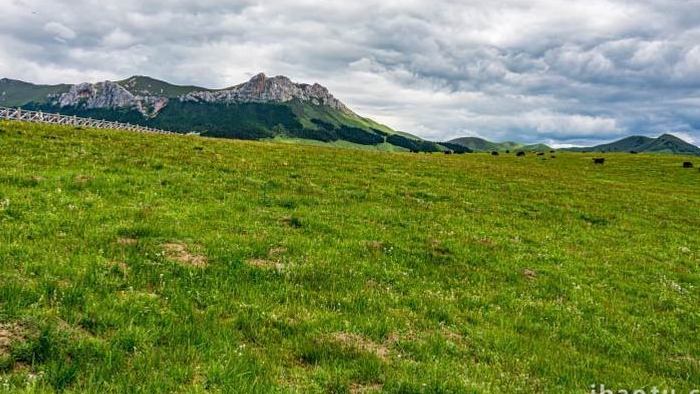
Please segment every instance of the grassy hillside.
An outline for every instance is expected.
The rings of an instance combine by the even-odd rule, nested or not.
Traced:
[[[28,104],[23,108],[51,113],[57,113],[136,124],[177,132],[198,132],[206,136],[241,139],[268,139],[278,137],[333,143],[363,145],[372,150],[383,150],[382,146],[388,143],[394,145],[394,149],[400,149],[430,152],[442,151],[448,149],[436,143],[422,140],[409,134],[397,132],[385,126],[366,118],[332,109],[328,107],[310,104],[295,100],[288,103],[248,103],[228,104],[184,102],[172,100],[169,105],[159,112],[158,117],[146,118],[135,109],[89,109],[78,107],[67,107],[59,108],[46,104]]]
[[[69,90],[69,85],[36,85],[20,81],[8,79],[0,79],[0,106],[11,107],[23,106],[33,101],[38,97],[46,98],[49,95],[63,93]]]
[[[589,392],[593,383],[616,389],[658,386],[682,391],[700,386],[700,247],[700,171],[680,168],[685,156],[606,154],[606,165],[594,167],[589,154],[565,153],[550,157],[389,153],[268,142],[238,141],[0,123],[0,389],[84,392],[260,392]]]
[[[518,150],[529,151],[547,151],[551,149],[550,147],[544,144],[535,144],[527,145],[510,141],[504,142],[493,142],[477,137],[462,137],[449,141],[449,143],[459,145],[470,149],[477,152],[483,152],[496,151],[501,152]]]
[[[655,153],[693,155],[700,155],[700,148],[685,141],[673,135],[667,134],[663,134],[657,138],[653,138],[642,136],[630,136],[611,143],[599,145],[591,147],[582,147],[570,148],[566,150],[582,152],[584,151],[595,152],[622,152]]]

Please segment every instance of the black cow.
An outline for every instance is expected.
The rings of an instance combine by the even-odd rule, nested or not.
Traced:
[[[538,154],[537,152],[537,156],[544,156],[544,153],[543,152],[539,152]]]
[[[449,155],[453,154],[453,151],[449,150],[445,151],[444,150],[444,154]]]
[[[557,157],[554,155],[549,156],[553,159]]]
[[[605,158],[593,158],[594,165],[595,164],[600,165],[604,164],[605,160]]]
[[[628,153],[633,154],[638,154],[638,152],[634,150],[632,150]]]
[[[493,156],[499,156],[499,152],[495,151],[492,151],[491,154]]]
[[[683,163],[683,168],[693,168],[693,164],[694,163],[687,161]]]
[[[517,157],[520,157],[525,156],[525,152],[523,151],[518,151],[516,154]]]
[[[510,150],[506,150],[505,152],[506,154],[510,154]]]

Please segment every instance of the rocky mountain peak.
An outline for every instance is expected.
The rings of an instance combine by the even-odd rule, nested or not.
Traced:
[[[61,95],[58,99],[58,104],[62,107],[79,104],[83,105],[87,108],[103,108],[124,107],[132,104],[134,100],[134,95],[116,83],[108,81],[93,84],[89,83],[82,83],[71,86],[69,91]]]
[[[193,92],[183,96],[180,100],[187,101],[216,102],[229,103],[263,102],[285,103],[294,100],[310,102],[316,105],[323,105],[348,113],[352,113],[344,104],[331,95],[328,89],[317,83],[312,85],[295,83],[285,76],[268,77],[263,73],[259,73],[243,84],[226,89],[215,91],[203,91]]]

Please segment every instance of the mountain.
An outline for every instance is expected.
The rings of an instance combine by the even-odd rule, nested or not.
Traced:
[[[135,76],[119,81],[109,81],[71,85],[39,85],[7,79],[0,80],[0,106],[19,106],[30,109],[130,123],[179,132],[199,132],[206,136],[246,139],[260,139],[279,138],[316,140],[329,143],[344,142],[380,149],[435,152],[452,149],[405,133],[399,132],[355,113],[320,84],[295,83],[285,76],[269,77],[261,73],[244,83],[223,89],[210,89],[194,86],[175,85],[145,76]],[[466,152],[467,148],[457,146],[455,151]]]
[[[38,99],[43,100],[49,96],[66,92],[70,87],[70,85],[37,85],[21,81],[4,78],[0,80],[0,106],[11,107],[16,107],[21,106]]]
[[[664,134],[656,138],[641,136],[630,136],[614,142],[590,147],[584,147],[568,148],[567,150],[580,152],[584,151],[593,152],[627,152],[650,153],[666,153],[681,154],[700,155],[700,148],[685,141],[671,134]]]
[[[551,150],[551,148],[544,144],[539,144],[527,145],[509,141],[500,143],[493,142],[477,137],[460,137],[447,142],[447,143],[465,147],[477,152],[492,151],[520,150],[535,151],[540,151]]]

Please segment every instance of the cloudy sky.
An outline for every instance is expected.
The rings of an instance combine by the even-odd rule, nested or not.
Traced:
[[[296,0],[235,1],[197,0],[0,0],[0,76],[42,83],[76,82],[121,79],[135,74],[152,76],[175,83],[220,87],[235,85],[262,71],[270,75],[286,75],[299,82],[320,82],[357,112],[422,137],[439,140],[472,134],[494,140],[541,141],[557,144],[583,144],[606,141],[633,133],[651,135],[670,132],[700,144],[700,0],[595,0],[579,1],[533,0],[471,1],[434,0],[332,1]]]

